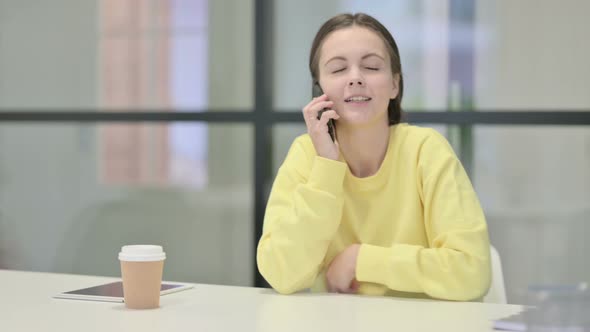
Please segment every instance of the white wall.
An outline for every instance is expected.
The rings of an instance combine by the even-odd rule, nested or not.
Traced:
[[[480,126],[474,130],[475,150],[474,181],[487,214],[492,239],[503,259],[509,302],[522,302],[527,285],[537,283],[557,283],[590,281],[590,267],[584,254],[590,251],[585,239],[589,236],[590,206],[590,127],[551,126],[547,127],[514,127]],[[476,64],[476,104],[479,109],[490,110],[590,110],[590,95],[588,85],[590,74],[590,44],[586,41],[590,23],[587,19],[590,3],[583,0],[556,1],[544,0],[526,1],[477,1],[476,21],[478,25]]]
[[[548,0],[528,0],[524,1],[478,1],[476,9],[476,22],[478,22],[478,40],[482,43],[476,58],[476,71],[477,106],[481,109],[545,109],[549,110],[576,109],[587,110],[590,105],[590,95],[588,87],[588,78],[590,74],[590,45],[587,41],[590,24],[587,19],[587,14],[590,10],[590,2],[583,0],[554,1]]]
[[[0,108],[65,108],[76,109],[93,107],[97,101],[96,97],[98,83],[96,79],[97,58],[96,3],[92,1],[60,0],[52,2],[25,0],[0,0]]]

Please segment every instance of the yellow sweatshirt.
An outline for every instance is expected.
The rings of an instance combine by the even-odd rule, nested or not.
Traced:
[[[490,251],[486,221],[474,190],[460,162],[444,137],[432,129],[402,124],[391,126],[390,139],[384,160],[377,173],[369,177],[359,178],[352,174],[343,159],[336,161],[320,157],[316,153],[310,137],[306,134],[295,139],[275,179],[266,210],[263,232],[257,248],[257,263],[260,272],[276,291],[286,294],[310,288],[314,291],[325,291],[325,272],[332,260],[351,244],[361,243],[356,268],[356,278],[360,283],[359,294],[422,297],[428,297],[452,300],[473,300],[485,296],[491,282]]]

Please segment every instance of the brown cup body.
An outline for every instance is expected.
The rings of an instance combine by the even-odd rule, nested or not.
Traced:
[[[157,261],[120,261],[121,265],[121,270],[123,282],[123,289],[125,305],[131,309],[151,309],[158,308],[160,303],[160,292],[163,272],[164,260]]]

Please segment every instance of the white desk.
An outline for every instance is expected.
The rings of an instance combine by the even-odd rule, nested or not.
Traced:
[[[429,331],[491,331],[491,320],[521,311],[521,306],[474,303],[466,303],[373,297],[332,294],[300,294],[284,296],[267,289],[196,284],[194,289],[162,296],[160,309],[140,311],[126,309],[123,304],[57,299],[51,297],[57,293],[117,280],[112,278],[0,270],[0,331],[101,331],[254,331],[335,331],[339,332],[352,331]]]

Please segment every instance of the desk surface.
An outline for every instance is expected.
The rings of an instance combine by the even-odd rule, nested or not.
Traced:
[[[74,300],[53,299],[52,296],[62,292],[113,281],[118,279],[100,277],[0,270],[0,331],[142,331],[178,331],[182,330],[205,331],[341,331],[491,331],[491,320],[519,312],[522,306],[478,303],[467,303],[331,294],[299,294],[284,296],[267,289],[197,284],[190,290],[162,296],[160,309],[151,310],[128,310],[123,304]]]

